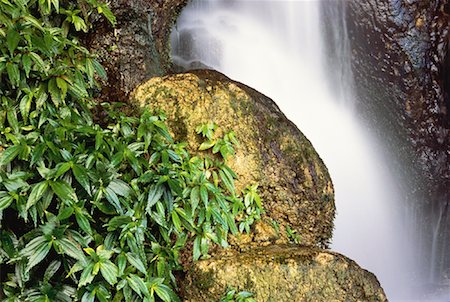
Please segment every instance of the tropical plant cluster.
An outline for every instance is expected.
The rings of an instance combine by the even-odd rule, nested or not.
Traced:
[[[107,5],[96,0],[0,0],[0,301],[83,301],[178,301],[175,272],[181,269],[180,255],[189,245],[194,260],[207,256],[212,243],[226,247],[228,234],[246,230],[262,211],[255,184],[239,193],[234,184],[237,176],[226,164],[226,158],[232,156],[237,142],[232,131],[218,138],[213,124],[200,125],[199,135],[205,140],[196,156],[189,153],[185,144],[174,141],[166,125],[164,113],[145,110],[133,116],[124,115],[121,104],[94,104],[93,95],[97,88],[96,77],[106,77],[105,70],[78,40],[78,35],[91,29],[89,21],[93,14],[101,14],[114,25],[115,19]],[[102,112],[101,123],[92,115],[93,107]]]

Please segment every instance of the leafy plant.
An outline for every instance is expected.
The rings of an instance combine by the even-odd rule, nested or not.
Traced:
[[[202,136],[207,139],[200,146],[199,150],[206,150],[211,149],[213,154],[220,152],[220,155],[225,159],[235,154],[234,145],[238,145],[238,142],[233,131],[229,131],[222,137],[216,138],[216,130],[218,129],[218,125],[210,122],[206,124],[200,125],[196,128],[196,132]]]
[[[252,221],[260,216],[261,206],[255,186],[248,188],[242,198],[233,185],[237,176],[226,164],[225,159],[233,154],[236,141],[231,131],[210,146],[214,155],[191,156],[185,144],[175,142],[166,127],[164,114],[144,111],[134,116],[125,116],[119,104],[98,104],[104,115],[100,124],[96,123],[90,110],[94,106],[92,95],[96,87],[95,74],[105,77],[105,71],[95,59],[77,40],[77,32],[89,30],[89,17],[96,10],[114,23],[115,19],[105,4],[95,0],[75,1],[39,0],[0,0],[0,281],[5,301],[178,301],[174,271],[181,269],[180,254],[191,241],[193,259],[207,256],[211,243],[226,246],[228,233],[238,233],[237,220],[247,232]],[[209,137],[208,126],[203,126],[207,141]]]
[[[289,225],[286,225],[286,234],[289,240],[295,243],[295,244],[299,244],[301,242],[301,238],[297,231],[292,229]]]
[[[238,292],[234,289],[231,289],[227,291],[227,292],[220,300],[219,302],[256,302],[256,301],[253,297],[253,293],[252,293],[245,291]]]

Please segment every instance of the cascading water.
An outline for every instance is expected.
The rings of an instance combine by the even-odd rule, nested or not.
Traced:
[[[401,210],[404,206],[402,200],[401,181],[389,171],[389,160],[384,154],[382,144],[376,141],[370,133],[368,126],[358,119],[352,105],[352,79],[349,66],[349,49],[345,31],[345,24],[338,13],[334,20],[322,20],[339,24],[333,35],[336,44],[332,55],[325,49],[322,36],[320,6],[318,1],[240,1],[220,0],[193,1],[182,13],[172,34],[173,62],[188,69],[205,66],[221,71],[231,78],[251,86],[275,100],[285,115],[298,126],[312,142],[328,167],[335,185],[337,212],[332,248],[355,260],[363,267],[375,273],[391,300],[406,299],[420,281],[418,263],[414,258],[413,237],[408,235],[407,230],[413,228],[402,219]]]

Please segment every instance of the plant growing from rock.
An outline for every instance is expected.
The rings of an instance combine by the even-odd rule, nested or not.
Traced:
[[[97,11],[114,23],[114,17],[105,4],[96,0],[74,1],[44,0],[0,0],[0,264],[1,300],[6,301],[178,301],[174,271],[181,269],[179,255],[188,242],[193,242],[193,259],[207,255],[211,242],[226,247],[228,233],[237,233],[236,219],[249,224],[262,209],[255,187],[249,188],[241,198],[233,186],[236,176],[223,159],[232,154],[234,139],[229,133],[223,137],[218,148],[221,157],[189,155],[185,144],[174,142],[165,124],[165,114],[144,111],[134,116],[125,116],[119,104],[94,104],[91,97],[96,87],[95,75],[105,77],[105,71],[90,53],[78,43],[77,33],[89,30],[89,16]],[[97,124],[91,110],[95,106],[102,113],[101,122]]]
[[[255,302],[257,301],[253,298],[254,294],[246,291],[237,292],[235,289],[229,289],[225,294],[220,300],[219,302]]]

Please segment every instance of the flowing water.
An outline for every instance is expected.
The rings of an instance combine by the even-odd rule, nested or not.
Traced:
[[[337,212],[332,248],[357,261],[361,266],[377,275],[390,300],[413,299],[409,295],[423,282],[420,278],[420,262],[415,257],[414,237],[407,231],[415,228],[403,216],[404,205],[401,179],[390,171],[390,160],[384,151],[383,144],[375,139],[369,126],[359,119],[353,105],[352,85],[349,46],[342,13],[337,12],[332,20],[322,20],[320,1],[204,0],[192,2],[182,13],[172,34],[172,57],[175,63],[186,68],[206,67],[216,69],[231,78],[249,85],[272,98],[286,115],[311,141],[329,169],[335,186]],[[335,22],[336,27],[328,37],[334,44],[334,48],[326,50],[324,45],[323,22]]]

